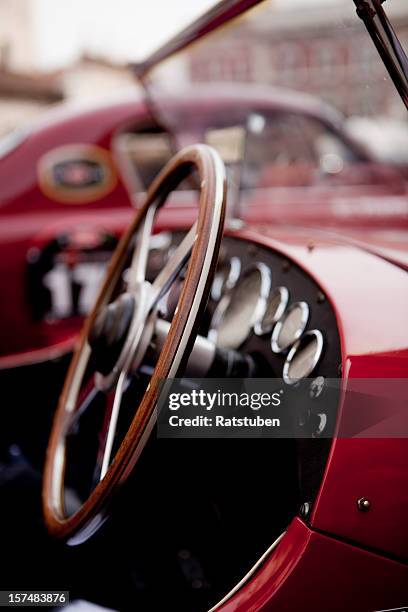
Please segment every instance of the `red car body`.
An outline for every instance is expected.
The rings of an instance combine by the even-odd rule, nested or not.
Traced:
[[[99,147],[115,163],[114,143],[116,136],[131,126],[142,124],[152,120],[146,104],[133,98],[129,100],[80,111],[60,111],[30,130],[19,145],[0,160],[0,270],[3,286],[7,288],[7,297],[0,302],[1,337],[0,366],[10,367],[19,363],[42,360],[52,348],[54,354],[66,351],[79,327],[81,321],[70,319],[51,323],[33,320],[27,293],[27,274],[28,260],[34,251],[40,251],[59,236],[68,234],[84,243],[84,249],[97,235],[108,234],[119,237],[132,216],[132,205],[140,203],[143,195],[131,194],[122,180],[117,180],[109,192],[84,203],[66,202],[56,199],[43,188],[39,175],[41,160],[51,152],[70,145]],[[262,232],[278,225],[328,228],[342,239],[351,240],[404,266],[408,265],[408,259],[404,228],[408,227],[408,207],[405,182],[392,168],[376,163],[343,133],[338,115],[323,104],[303,97],[265,91],[257,94],[242,87],[214,98],[208,89],[183,98],[165,101],[169,114],[176,117],[185,113],[215,116],[234,103],[235,108],[263,107],[297,113],[315,118],[341,136],[362,157],[358,167],[333,181],[268,189],[267,199],[262,189],[252,190],[246,199],[242,219],[260,227]],[[179,199],[162,216],[172,225],[182,225],[191,203],[185,194],[179,194]],[[195,140],[203,136],[196,127]]]
[[[383,184],[311,186],[276,192],[265,205],[261,189],[252,195],[244,214],[245,227],[237,230],[227,229],[227,233],[258,243],[279,252],[296,263],[320,284],[335,310],[340,335],[343,378],[406,378],[408,374],[408,292],[407,279],[408,257],[408,199],[404,183],[384,168],[378,168],[384,175]],[[408,602],[408,439],[371,439],[335,439],[318,496],[310,514],[302,518],[296,517],[275,547],[216,609],[233,611],[274,610],[281,612],[297,610],[373,610],[402,606]],[[84,112],[58,117],[32,130],[22,144],[0,161],[0,268],[3,296],[0,305],[1,333],[2,337],[0,367],[7,368],[50,358],[70,350],[79,324],[78,319],[53,323],[32,321],[25,294],[27,256],[33,248],[40,249],[61,233],[89,230],[120,235],[133,215],[130,195],[120,179],[108,195],[85,205],[70,205],[54,201],[45,195],[39,184],[37,170],[41,157],[54,148],[70,144],[92,144],[111,152],[114,136],[129,124],[144,120],[149,113],[143,103],[132,100]],[[188,226],[194,212],[192,204],[181,199],[165,209],[159,229],[181,229]],[[193,98],[170,103],[182,108],[200,110],[205,102]],[[358,512],[355,505],[360,497],[370,499],[371,512]],[[219,108],[231,100],[212,100],[206,103]],[[344,419],[351,407],[343,403],[338,420]],[[390,294],[394,310],[389,312]]]

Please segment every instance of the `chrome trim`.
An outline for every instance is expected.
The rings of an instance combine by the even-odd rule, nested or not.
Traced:
[[[268,557],[278,545],[286,534],[286,531],[284,531],[261,556],[255,563],[243,578],[231,589],[221,600],[208,610],[208,612],[214,612],[220,608],[224,604],[234,596],[252,577],[261,565],[265,562]]]
[[[293,303],[286,311],[283,317],[276,324],[273,330],[271,338],[271,348],[274,353],[281,353],[287,349],[297,341],[303,333],[306,327],[309,317],[309,307],[307,303],[303,301]],[[281,346],[278,341],[281,332],[287,318],[295,309],[300,307],[302,312],[301,327],[296,331],[295,336],[292,342],[286,346]]]
[[[19,147],[28,137],[30,133],[29,128],[19,128],[7,134],[0,138],[0,160],[2,160]]]
[[[222,297],[217,306],[213,314],[210,324],[210,328],[207,336],[210,341],[215,344],[217,343],[218,331],[219,326],[222,320],[224,314],[231,300],[231,294],[227,294]]]
[[[289,301],[289,291],[285,286],[280,286],[275,288],[270,292],[265,311],[264,316],[260,322],[256,324],[254,328],[255,334],[259,336],[264,335],[271,332],[275,324],[280,319],[281,319],[285,312]],[[269,304],[278,292],[280,295],[281,299],[272,322],[267,326],[268,327],[263,326],[263,319],[265,318],[268,308]]]
[[[292,347],[285,361],[283,369],[283,380],[288,385],[295,385],[298,381],[308,377],[312,373],[320,359],[322,354],[324,343],[323,336],[320,330],[311,330],[300,337]],[[317,343],[317,349],[313,360],[313,364],[309,371],[305,373],[302,377],[296,379],[292,379],[289,374],[291,364],[298,351],[302,349],[302,342],[312,336],[316,337]]]
[[[261,279],[259,294],[249,325],[250,332],[257,325],[264,315],[271,286],[272,280],[271,272],[268,266],[260,261],[247,267],[243,272],[233,289],[222,297],[217,307],[214,312],[210,325],[210,329],[208,335],[208,339],[213,343],[217,344],[219,329],[226,311],[234,297],[234,293],[245,279],[249,275],[255,270],[259,271]],[[244,340],[239,346],[243,344]]]
[[[229,291],[234,288],[239,278],[241,271],[242,266],[241,262],[239,258],[233,255],[228,261],[226,265],[229,265],[229,271],[226,278],[219,288],[217,285],[217,276],[219,276],[222,270],[222,266],[218,271],[217,269],[211,290],[211,298],[215,301],[219,301],[221,298],[225,290]]]
[[[320,422],[317,431],[315,431],[312,435],[313,438],[318,438],[324,431],[327,425],[327,420],[328,422],[327,415],[324,413],[317,413],[320,418]]]

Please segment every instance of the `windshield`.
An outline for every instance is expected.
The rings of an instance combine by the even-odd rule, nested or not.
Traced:
[[[292,2],[266,1],[150,69],[144,79],[159,123],[169,130],[179,147],[198,141],[208,142],[219,149],[228,167],[230,179],[241,191],[278,188],[321,188],[326,186],[342,188],[359,185],[372,186],[397,184],[394,174],[387,174],[383,162],[408,165],[408,140],[401,135],[408,133],[406,110],[362,22],[358,19],[353,2],[318,0]],[[408,33],[408,7],[405,1],[393,0],[388,11],[396,29],[405,38]],[[396,142],[392,135],[397,131],[401,138]]]

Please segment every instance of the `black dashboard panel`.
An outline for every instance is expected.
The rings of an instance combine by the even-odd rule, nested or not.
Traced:
[[[248,268],[260,263],[265,265],[270,272],[271,278],[271,291],[277,286],[286,287],[289,292],[288,308],[296,302],[307,302],[309,309],[309,317],[304,333],[316,329],[322,333],[323,341],[323,349],[320,359],[308,378],[298,384],[305,386],[302,395],[302,425],[308,437],[300,437],[294,440],[262,440],[261,446],[282,450],[282,457],[287,456],[288,448],[296,449],[298,481],[296,485],[298,491],[296,496],[299,501],[312,503],[316,495],[322,479],[331,444],[329,432],[334,430],[336,418],[339,390],[328,385],[326,381],[341,378],[341,354],[340,341],[335,314],[329,301],[315,281],[296,264],[284,257],[279,253],[245,240],[227,236],[223,238],[218,269],[232,258],[237,258],[241,261],[240,279]],[[253,329],[239,348],[239,352],[251,355],[257,365],[256,378],[281,378],[284,364],[290,348],[276,354],[271,347],[271,332],[263,335],[257,335]],[[214,299],[210,297],[205,315],[200,330],[201,335],[208,335],[216,309],[225,292],[231,291],[227,289]],[[256,452],[253,447],[258,441],[235,440],[237,448],[246,445],[245,451]],[[286,385],[285,390],[295,401],[299,385],[292,386]],[[185,232],[174,232],[170,240],[174,246],[179,243]],[[322,414],[326,416],[325,430],[322,435],[319,428]],[[158,272],[151,270],[152,277]]]
[[[321,359],[312,374],[313,378],[320,376],[327,378],[336,378],[340,375],[341,359],[340,340],[335,315],[330,303],[318,285],[298,266],[285,258],[280,254],[253,243],[230,237],[223,238],[221,258],[239,257],[241,264],[241,273],[251,266],[257,263],[263,263],[269,268],[272,278],[272,288],[280,286],[286,287],[289,291],[289,300],[288,307],[295,302],[306,302],[309,307],[309,320],[305,331],[317,329],[322,332],[324,340],[324,349]],[[270,342],[271,334],[260,336],[252,332],[240,349],[246,352],[259,354],[267,361],[274,376],[281,377],[286,353],[276,354],[271,349]],[[209,308],[213,311],[215,305],[210,303]]]
[[[225,237],[222,245],[224,257],[239,257],[242,265],[241,271],[257,262],[262,262],[270,269],[272,278],[272,287],[283,286],[289,290],[289,300],[288,307],[295,302],[305,301],[309,307],[309,320],[305,331],[317,329],[322,332],[324,343],[323,353],[316,367],[304,384],[310,387],[316,379],[320,382],[320,394],[317,398],[315,393],[302,393],[302,408],[305,420],[305,426],[316,427],[317,414],[327,413],[327,427],[334,429],[338,402],[338,391],[328,391],[325,387],[325,379],[337,379],[341,374],[341,354],[340,341],[336,319],[332,306],[316,282],[297,265],[280,254],[258,245],[234,238]],[[298,461],[299,493],[302,500],[312,503],[320,486],[331,445],[331,438],[316,437],[312,439],[296,439]],[[261,375],[281,378],[287,351],[277,354],[271,350],[271,333],[261,336],[251,333],[247,340],[240,349],[253,355],[264,364]],[[286,390],[295,396],[296,390],[290,389]],[[279,441],[271,439],[272,444]],[[209,308],[215,308],[210,303]]]

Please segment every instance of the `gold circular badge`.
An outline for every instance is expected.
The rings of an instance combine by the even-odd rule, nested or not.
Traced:
[[[116,170],[111,155],[109,151],[95,145],[85,144],[74,144],[55,148],[44,155],[40,160],[38,166],[38,180],[41,191],[50,199],[67,204],[86,204],[97,200],[107,195],[115,188],[118,179]]]

